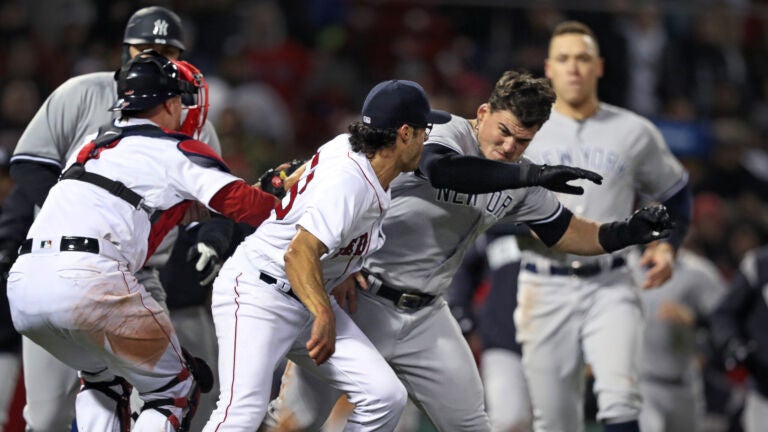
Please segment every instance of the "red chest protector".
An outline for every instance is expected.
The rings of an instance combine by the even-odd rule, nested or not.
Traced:
[[[192,201],[185,200],[178,203],[166,210],[158,210],[145,205],[143,197],[120,182],[85,170],[85,163],[91,159],[98,159],[102,151],[108,150],[118,145],[121,139],[128,136],[141,136],[155,138],[172,138],[177,140],[177,146],[179,150],[195,163],[207,167],[214,167],[230,173],[228,166],[210,147],[203,143],[192,139],[187,135],[180,133],[165,130],[153,125],[138,125],[121,128],[108,124],[100,128],[97,137],[81,149],[74,164],[61,174],[60,180],[69,179],[87,182],[99,187],[131,204],[135,209],[144,211],[149,218],[152,226],[148,240],[148,247],[145,262],[152,256],[162,240],[172,228],[181,221]]]

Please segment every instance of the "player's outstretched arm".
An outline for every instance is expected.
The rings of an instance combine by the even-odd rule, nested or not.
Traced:
[[[473,156],[460,155],[455,151],[440,145],[425,145],[418,170],[429,179],[431,185],[436,188],[445,188],[464,193],[488,193],[502,190],[536,186],[540,186],[556,192],[572,194],[584,194],[583,187],[567,184],[571,181],[585,179],[598,184],[602,184],[602,175],[579,168],[561,165],[538,165],[525,162],[517,164],[500,162]]]
[[[324,287],[320,257],[328,251],[327,247],[316,237],[304,229],[299,227],[284,256],[286,274],[293,290],[296,295],[315,317],[313,324],[310,338],[306,345],[310,357],[318,366],[326,361],[335,351],[335,316],[330,301]]]
[[[569,223],[568,227],[558,242],[552,247],[556,250],[579,255],[595,255],[619,250],[631,245],[647,243],[668,237],[673,225],[664,206],[658,204],[657,206],[645,207],[637,211],[625,221],[600,224],[574,215]]]

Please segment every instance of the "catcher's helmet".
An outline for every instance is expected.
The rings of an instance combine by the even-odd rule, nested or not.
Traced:
[[[115,72],[114,78],[117,83],[117,99],[110,111],[121,111],[128,114],[147,110],[174,96],[181,95],[183,104],[186,108],[186,116],[181,127],[180,131],[191,136],[199,136],[207,116],[208,106],[208,86],[202,74],[199,70],[188,62],[171,60],[152,50],[146,50],[127,62]]]
[[[188,94],[197,94],[197,88],[190,82],[183,79],[176,63],[151,50],[147,50],[141,53],[123,65],[120,69],[115,72],[114,78],[117,83],[117,100],[109,110],[113,111],[134,112],[147,110],[174,96]]]
[[[124,34],[123,43],[127,45],[147,44],[168,45],[173,46],[183,51],[185,48],[183,41],[184,35],[181,21],[178,15],[168,9],[158,6],[152,6],[143,8],[135,12],[130,18],[126,26]]]

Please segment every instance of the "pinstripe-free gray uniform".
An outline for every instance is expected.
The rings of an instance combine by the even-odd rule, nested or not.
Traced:
[[[640,369],[640,385],[643,398],[643,406],[640,418],[641,429],[645,432],[679,431],[696,432],[703,429],[700,423],[705,410],[703,384],[697,357],[699,350],[697,340],[698,330],[696,322],[703,322],[714,309],[726,291],[726,284],[713,263],[682,248],[678,253],[673,277],[657,289],[643,291],[640,295],[646,325],[643,340],[643,359]],[[691,312],[694,322],[684,323],[671,319],[663,310],[684,307]]]
[[[392,204],[384,219],[383,229],[386,239],[383,247],[365,260],[364,268],[387,286],[403,291],[436,295],[436,299],[425,306],[410,310],[398,307],[390,300],[377,295],[377,285],[373,285],[370,291],[358,291],[357,312],[350,315],[388,361],[404,384],[411,398],[441,431],[488,431],[490,427],[484,408],[482,386],[473,356],[443,297],[466,251],[474,242],[478,235],[500,220],[533,224],[550,221],[562,212],[563,208],[553,193],[539,187],[519,189],[483,194],[464,194],[449,190],[436,190],[418,172],[402,174],[391,184]],[[284,378],[283,397],[272,406],[282,403],[289,409],[293,408],[301,426],[315,431],[323,422],[338,396],[333,390],[293,367]],[[447,146],[462,155],[481,156],[472,128],[466,119],[454,116],[450,122],[443,125],[435,125],[426,144]]]
[[[114,119],[117,114],[109,111],[117,96],[114,72],[97,72],[72,78],[61,85],[50,95],[27,126],[16,147],[11,162],[30,161],[53,166],[61,170],[71,154],[82,145],[89,134],[94,134],[100,127]],[[55,424],[63,431],[74,418],[74,401],[79,382],[75,372],[28,339],[23,337],[23,357],[27,404],[23,413],[31,431],[47,430],[40,426]],[[165,306],[165,293],[160,284],[156,270],[150,269],[164,264],[170,254],[173,240],[169,235],[147,264],[151,267],[138,272],[136,276],[158,302]],[[221,150],[218,137],[211,123],[207,122],[199,138],[220,154]],[[181,341],[183,345],[196,354],[205,357],[200,351]],[[216,354],[216,346],[206,348]],[[207,319],[208,327],[213,324]],[[205,408],[201,405],[200,412]]]
[[[535,431],[578,431],[582,429],[582,388],[578,384],[583,376],[585,361],[590,364],[596,377],[595,389],[599,404],[598,419],[632,420],[637,418],[641,403],[637,382],[642,330],[642,318],[638,298],[628,270],[617,257],[627,253],[626,249],[615,254],[588,258],[555,253],[535,246],[523,251],[523,265],[519,283],[518,306],[515,315],[518,340],[523,344],[523,361],[534,407]],[[534,163],[570,165],[595,171],[604,177],[602,186],[584,183],[584,195],[559,195],[561,202],[577,215],[601,222],[626,219],[638,203],[664,201],[686,185],[687,173],[670,152],[658,130],[647,120],[627,110],[601,103],[597,112],[586,120],[578,121],[553,111],[525,153]],[[588,277],[550,274],[550,267],[577,267],[596,262],[603,270],[596,275]]]

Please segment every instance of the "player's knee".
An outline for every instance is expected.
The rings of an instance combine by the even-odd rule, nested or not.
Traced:
[[[371,413],[378,413],[382,416],[399,418],[405,408],[408,398],[407,390],[399,380],[395,379],[379,385],[375,394],[370,395],[363,401],[358,406]]]
[[[398,379],[395,382],[391,384],[386,394],[386,399],[389,403],[393,410],[397,411],[398,418],[405,408],[408,400],[408,395],[407,391],[403,385]]]

